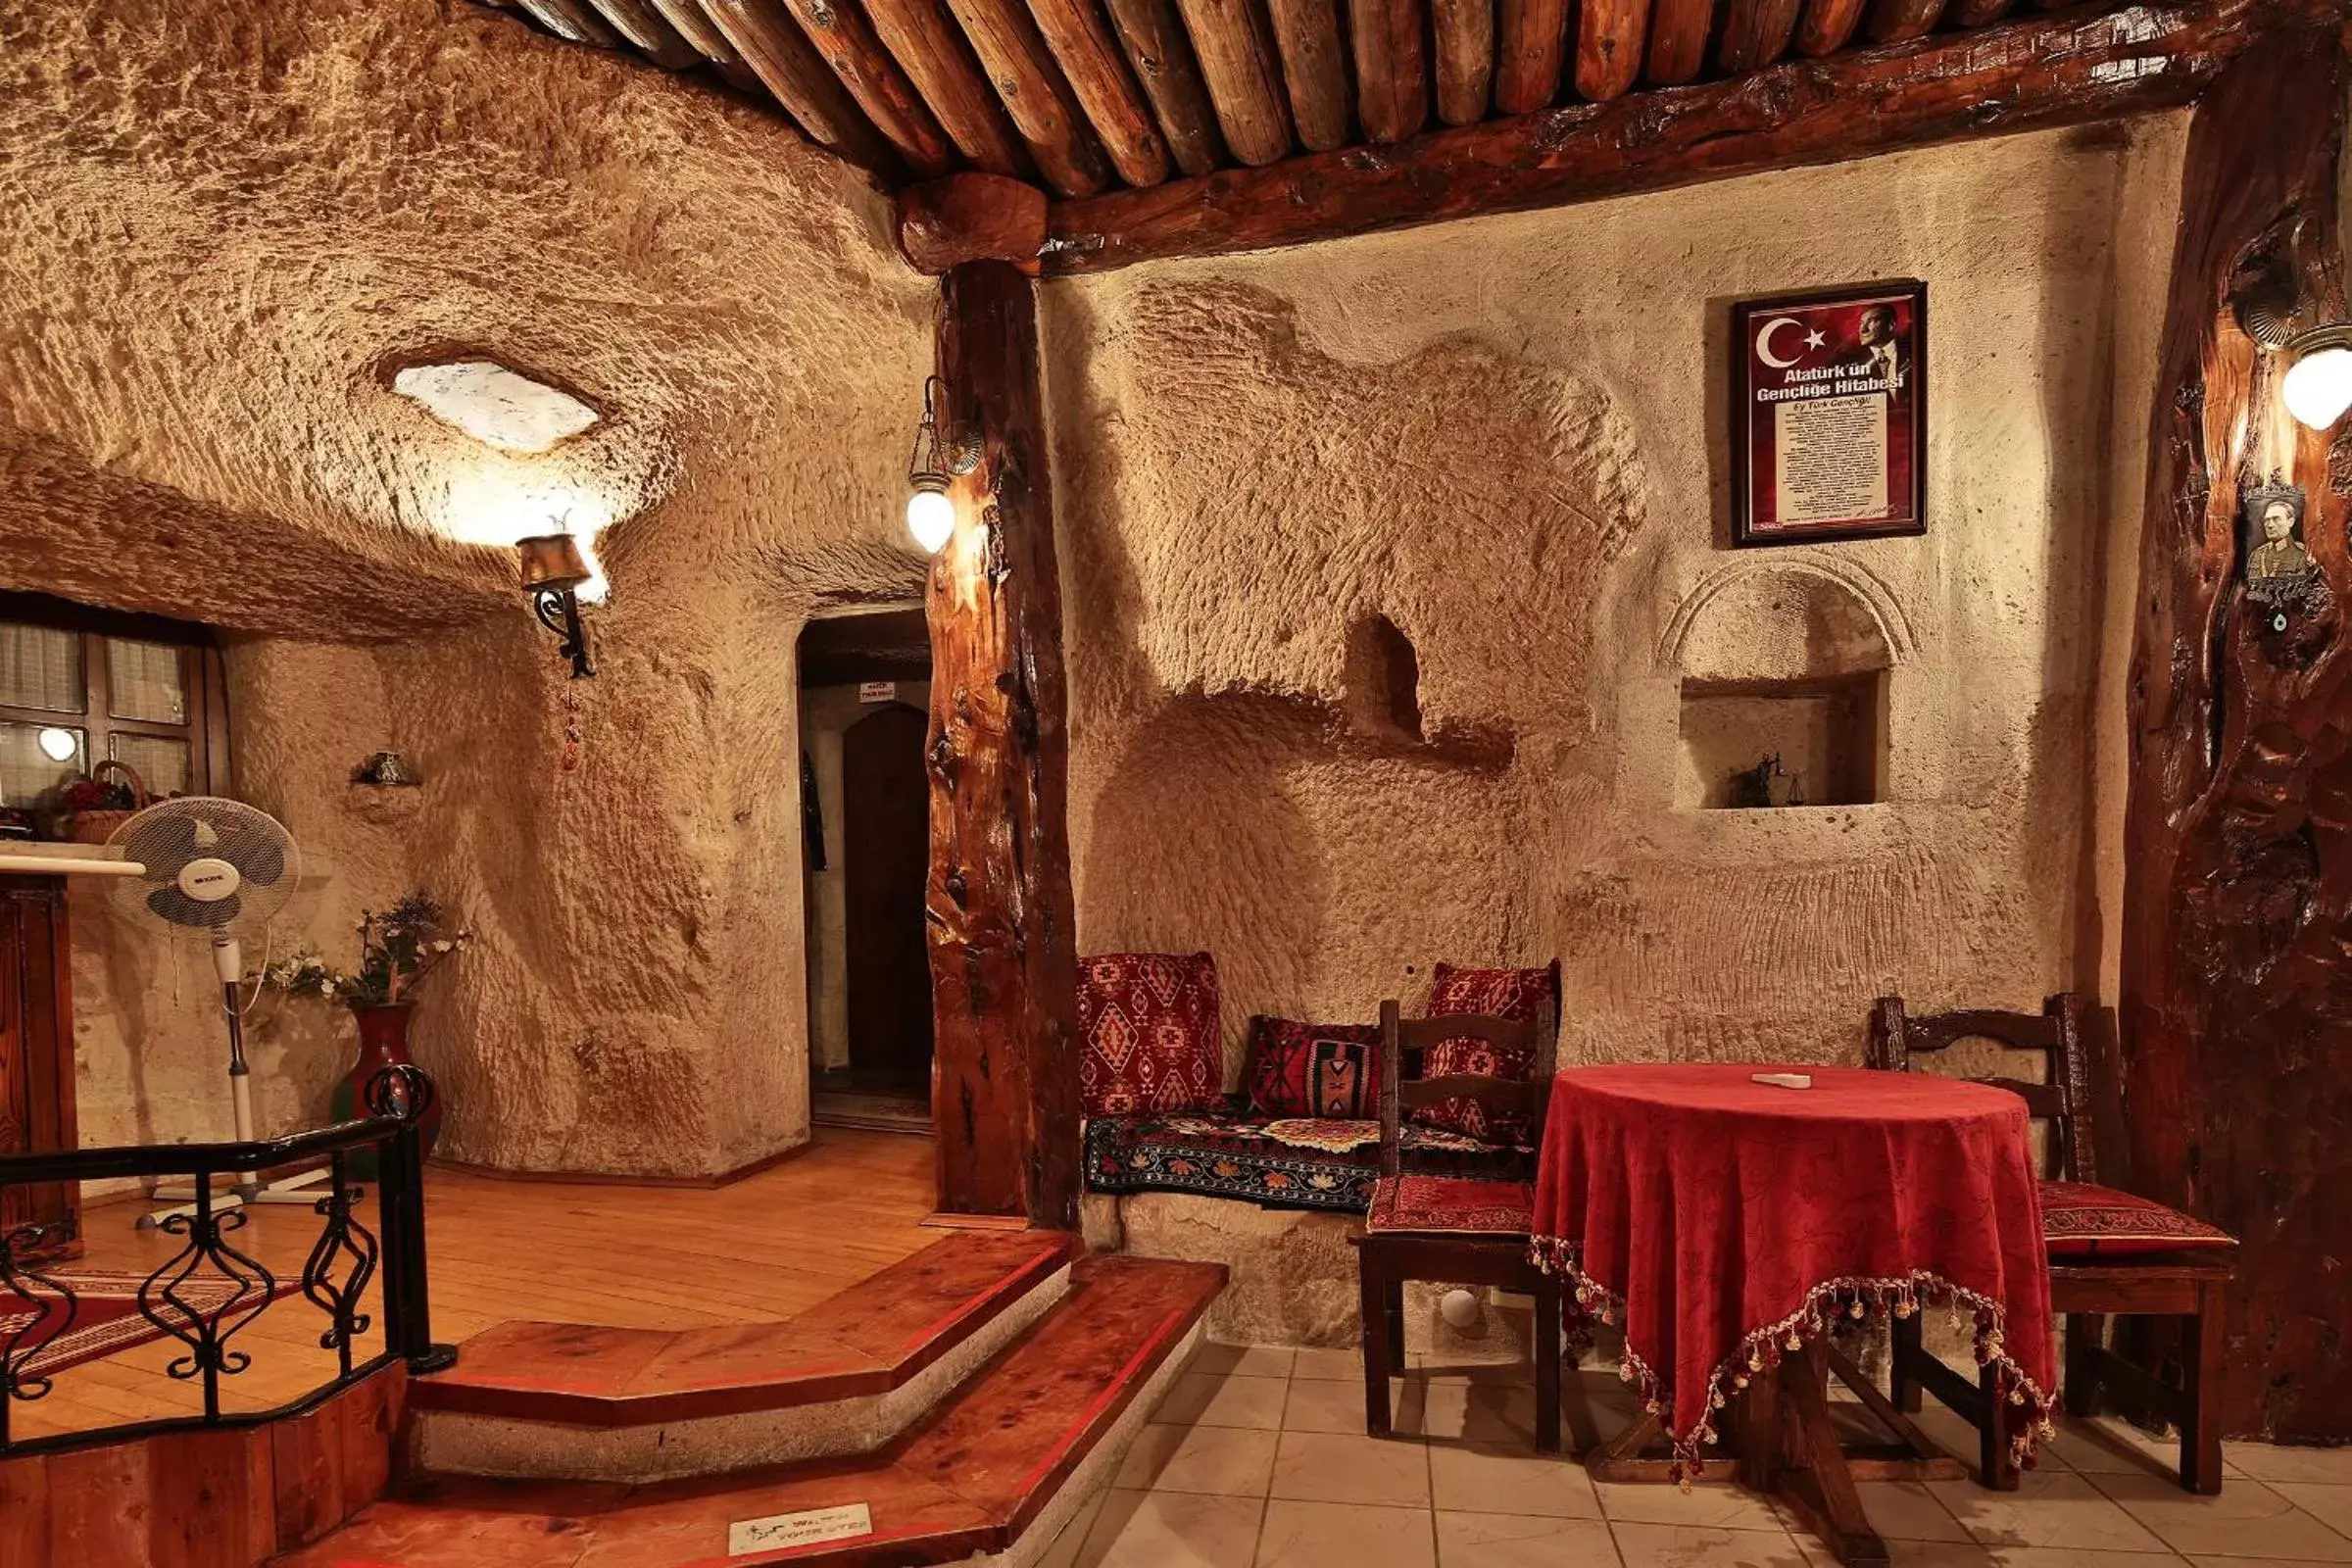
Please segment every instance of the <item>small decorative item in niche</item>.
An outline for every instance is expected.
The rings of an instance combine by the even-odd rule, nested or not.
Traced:
[[[390,787],[416,786],[421,782],[399,752],[381,751],[371,755],[353,774],[353,783]]]
[[[1897,280],[1832,291],[1740,302],[1732,310],[1733,368],[1734,545],[1748,546],[1925,533],[1927,286],[1920,280]]]
[[[2250,473],[2240,486],[2242,554],[2241,577],[2260,631],[2283,635],[2296,616],[2310,618],[2324,615],[2332,606],[2332,594],[2318,563],[2302,541],[2308,495],[2301,486],[2290,484],[2275,469],[2268,484],[2254,484]]]
[[[1753,768],[1733,771],[1730,776],[1730,804],[1733,808],[1761,808],[1806,805],[1800,775],[1785,772],[1778,753],[1763,758]]]

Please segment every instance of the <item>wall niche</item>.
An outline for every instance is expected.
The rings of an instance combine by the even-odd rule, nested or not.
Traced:
[[[1685,810],[1860,806],[1884,800],[1888,769],[1887,677],[1895,659],[1886,621],[1862,585],[1815,565],[1795,563],[1737,569],[1694,592],[1676,616],[1675,660],[1680,672],[1679,750],[1674,804]]]

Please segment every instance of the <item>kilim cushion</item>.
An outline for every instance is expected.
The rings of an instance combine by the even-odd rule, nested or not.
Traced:
[[[1250,1019],[1245,1073],[1251,1108],[1264,1116],[1351,1120],[1377,1116],[1379,1029],[1373,1025],[1324,1025],[1259,1015]]]
[[[1463,968],[1442,961],[1435,964],[1427,1016],[1485,1015],[1524,1020],[1535,1017],[1542,1006],[1553,999],[1551,974],[1547,968]],[[1470,1075],[1524,1081],[1533,1063],[1526,1054],[1499,1052],[1486,1041],[1466,1036],[1438,1043],[1424,1054],[1421,1077]],[[1528,1130],[1514,1118],[1491,1128],[1484,1108],[1470,1099],[1458,1098],[1413,1111],[1414,1120],[1479,1137],[1507,1142],[1523,1141]]]
[[[1212,956],[1205,952],[1187,956],[1128,953],[1100,955],[1080,960],[1079,1007],[1082,1038],[1080,1072],[1082,1104],[1088,1115],[1114,1115],[1140,1111],[1177,1111],[1213,1108],[1220,1103],[1223,1079],[1218,979]]]
[[[1523,1235],[1532,1229],[1533,1184],[1453,1177],[1407,1174],[1382,1178],[1376,1183],[1366,1223],[1368,1233],[1404,1232],[1438,1234]]]
[[[2147,1199],[2098,1185],[2048,1180],[2039,1185],[2045,1247],[2053,1256],[2073,1257],[2168,1251],[2232,1246],[2235,1239],[2219,1229]]]

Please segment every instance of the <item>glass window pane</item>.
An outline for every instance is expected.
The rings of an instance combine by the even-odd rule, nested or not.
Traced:
[[[0,624],[0,705],[61,712],[82,712],[87,705],[80,634],[32,625]]]
[[[137,772],[150,794],[157,798],[187,793],[191,787],[191,754],[188,742],[116,731],[111,738],[113,757]]]
[[[113,716],[175,724],[187,722],[187,702],[182,680],[182,650],[179,646],[111,637],[106,641],[110,683],[109,704]]]
[[[84,771],[87,739],[81,729],[0,721],[0,805],[15,808],[31,808],[45,792]],[[64,752],[62,760],[51,754]]]

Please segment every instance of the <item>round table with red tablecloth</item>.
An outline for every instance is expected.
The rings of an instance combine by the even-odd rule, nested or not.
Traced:
[[[2053,1356],[2046,1261],[2025,1102],[2006,1090],[1927,1075],[1817,1066],[1679,1064],[1600,1066],[1562,1071],[1554,1082],[1537,1178],[1533,1249],[1539,1265],[1565,1275],[1582,1309],[1623,1326],[1625,1370],[1688,1465],[1716,1434],[1717,1414],[1783,1355],[1817,1342],[1835,1319],[1947,1305],[1974,1321],[1979,1361],[1993,1368],[2023,1446],[2047,1422]],[[1809,1088],[1778,1087],[1754,1081],[1767,1072],[1809,1074]]]

